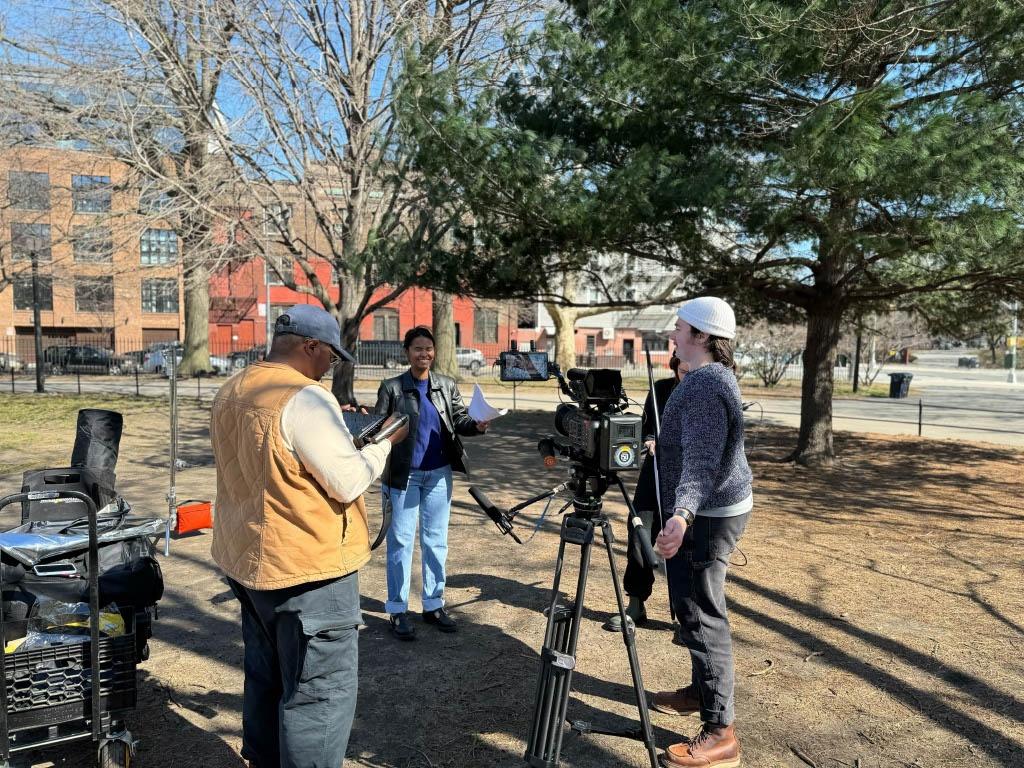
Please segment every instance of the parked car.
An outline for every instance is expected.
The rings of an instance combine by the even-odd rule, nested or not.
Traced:
[[[57,375],[69,373],[104,374],[117,374],[121,372],[119,363],[110,350],[84,345],[69,345],[67,346],[51,346],[44,349],[43,354],[43,359],[48,366],[51,373]]]
[[[143,370],[143,366],[147,352],[144,350],[135,350],[126,352],[121,355],[125,360],[130,362],[134,368],[129,372],[134,372],[134,369]]]
[[[233,352],[228,356],[232,370],[239,370],[264,359],[266,354],[266,348],[262,345],[252,347],[246,350]]]
[[[167,352],[170,347],[152,347],[144,354],[143,363],[143,372],[150,373],[160,374],[164,373],[167,366]],[[183,350],[177,349],[176,360],[180,362],[183,354]]]
[[[390,369],[401,367],[407,363],[407,357],[401,341],[394,340],[368,340],[357,343],[355,355],[358,365],[383,366]]]
[[[0,372],[20,372],[25,370],[25,363],[16,354],[8,352],[0,352]]]
[[[480,350],[472,348],[456,348],[456,359],[458,367],[463,368],[468,368],[472,375],[476,376],[486,363],[484,355]]]
[[[142,370],[144,356],[144,352],[138,351],[130,351],[119,355],[113,355],[110,373],[113,375],[129,375]]]
[[[145,355],[143,363],[143,371],[147,373],[166,374],[168,365],[170,347],[161,347],[152,350]],[[227,374],[231,372],[233,363],[229,358],[216,355],[209,355],[210,369],[208,374],[215,375]],[[175,350],[175,361],[179,366],[183,358],[184,350],[178,346]]]

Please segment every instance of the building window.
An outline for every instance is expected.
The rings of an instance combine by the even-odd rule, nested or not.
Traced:
[[[276,285],[280,286],[288,284],[282,277],[294,280],[294,268],[293,263],[289,255],[269,254],[270,263],[265,268],[269,270],[267,278],[270,285]]]
[[[288,223],[292,219],[294,210],[292,205],[278,205],[270,205],[265,211],[263,222],[263,234],[281,238],[282,229],[286,234],[288,231]]]
[[[269,317],[272,327],[277,322],[275,321],[291,307],[288,305],[271,305],[269,313]]]
[[[107,313],[113,311],[113,301],[114,297],[112,276],[103,276],[99,277],[75,277],[75,298],[76,310],[80,312]]]
[[[113,258],[113,242],[111,229],[107,227],[74,226],[73,231],[73,254],[75,262],[111,262]]]
[[[529,329],[536,328],[538,324],[537,313],[537,303],[528,303],[517,306],[517,328],[522,329]]]
[[[655,352],[666,352],[669,348],[669,339],[665,336],[649,334],[643,337],[643,349]]]
[[[593,355],[596,351],[596,335],[588,334],[586,337],[586,353],[589,355]]]
[[[12,259],[16,261],[21,260],[30,261],[34,251],[39,262],[47,262],[51,260],[51,237],[50,226],[45,224],[33,224],[11,223],[11,243]]]
[[[140,212],[145,215],[161,214],[170,210],[173,206],[173,196],[166,190],[161,188],[154,182],[147,182],[140,193],[139,202]]]
[[[476,308],[474,312],[474,327],[473,331],[474,343],[498,343],[498,312],[494,309]]]
[[[77,213],[104,213],[111,211],[111,180],[109,176],[83,176],[72,176],[72,192],[73,210]]]
[[[178,253],[178,239],[176,234],[173,230],[159,229],[148,229],[141,235],[140,242],[141,264],[146,265],[171,264],[176,262]]]
[[[14,279],[13,285],[14,310],[33,310],[33,291],[32,278],[22,276]],[[53,307],[52,294],[52,278],[48,276],[37,278],[41,311],[52,311]]]
[[[50,182],[48,173],[10,171],[8,175],[9,189],[8,196],[12,208],[19,209],[44,211],[50,209]]]
[[[376,340],[397,340],[400,338],[399,331],[399,315],[396,309],[380,309],[373,312],[373,338]]]
[[[164,313],[177,314],[179,306],[179,292],[177,279],[148,279],[142,281],[142,313]]]

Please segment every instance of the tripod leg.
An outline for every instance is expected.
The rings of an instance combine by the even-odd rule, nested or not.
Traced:
[[[603,538],[609,561],[610,569],[622,630],[623,637],[627,650],[635,696],[641,723],[643,740],[647,748],[652,768],[658,768],[658,758],[650,718],[647,699],[636,650],[635,635],[635,627],[632,620],[628,620],[625,611],[622,591],[617,575],[614,560],[610,523],[606,521],[602,528]]]
[[[537,768],[554,768],[559,762],[572,676],[576,661],[575,657],[593,537],[593,523],[569,517],[563,520],[562,537],[557,561],[544,645],[541,652],[541,667],[529,740],[524,757],[528,764]],[[570,607],[558,604],[558,590],[566,542],[581,546],[580,568],[574,604]]]

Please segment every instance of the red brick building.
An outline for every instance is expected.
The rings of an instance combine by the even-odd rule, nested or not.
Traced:
[[[220,353],[243,350],[266,344],[267,308],[271,322],[288,307],[298,303],[319,303],[310,294],[290,289],[272,277],[269,284],[262,259],[251,259],[227,267],[211,279],[210,341],[211,352]],[[479,348],[487,354],[506,348],[510,339],[516,338],[518,314],[515,305],[504,302],[481,302],[458,296],[453,303],[457,346]],[[400,340],[406,330],[417,325],[432,325],[432,294],[428,289],[412,288],[365,319],[360,326],[360,340]],[[323,261],[316,268],[318,280],[330,280],[331,266]],[[333,300],[337,300],[338,290],[336,283],[329,289]],[[302,286],[304,278],[296,267],[295,282]],[[384,294],[387,289],[381,288],[378,294]]]
[[[0,350],[34,361],[30,252],[38,256],[44,344],[88,344],[123,352],[143,349],[154,343],[184,338],[181,242],[174,230],[146,208],[139,189],[126,166],[113,160],[70,149],[38,147],[0,153],[0,262],[7,285],[0,284]],[[242,257],[231,262],[210,279],[210,353],[218,355],[265,346],[268,314],[271,321],[292,304],[316,302],[311,295],[287,288],[272,270],[269,285],[263,259]],[[491,359],[515,337],[517,313],[514,305],[457,298],[454,309],[458,346],[479,348]],[[365,319],[360,328],[360,339],[399,339],[409,327],[431,324],[431,292],[412,288]],[[331,295],[336,301],[338,289],[328,262],[320,260],[315,267],[320,282],[333,285]],[[306,278],[294,264],[296,284],[301,285]]]

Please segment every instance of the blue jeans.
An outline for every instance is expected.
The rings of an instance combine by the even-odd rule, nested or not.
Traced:
[[[422,611],[431,611],[444,607],[443,594],[445,583],[445,565],[448,548],[448,530],[452,492],[452,471],[450,465],[434,470],[411,470],[406,490],[383,486],[383,493],[389,497],[392,507],[392,519],[387,535],[387,579],[388,597],[385,607],[387,613],[392,615],[407,612],[416,528],[419,520],[422,573]]]
[[[255,768],[341,768],[355,711],[358,686],[358,627],[361,620],[358,576],[357,572],[338,579],[304,584],[277,590],[251,590],[228,578],[229,585],[241,604],[244,657],[243,737],[242,756]]]

